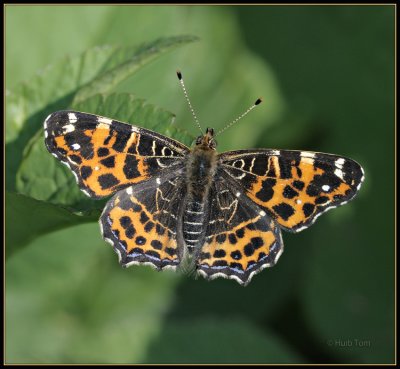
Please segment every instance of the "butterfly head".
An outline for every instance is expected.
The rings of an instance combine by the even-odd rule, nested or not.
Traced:
[[[214,150],[216,149],[217,143],[215,139],[214,138],[214,129],[212,128],[207,128],[205,134],[197,137],[196,142],[195,140],[195,145],[207,148]]]

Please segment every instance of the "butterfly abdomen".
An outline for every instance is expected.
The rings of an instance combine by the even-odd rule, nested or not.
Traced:
[[[196,146],[189,155],[186,165],[187,191],[187,196],[185,202],[183,216],[183,236],[186,244],[191,252],[192,248],[202,241],[204,231],[205,227],[204,222],[207,210],[205,204],[208,198],[209,189],[214,178],[217,164],[217,156],[216,151],[206,147],[200,146]]]

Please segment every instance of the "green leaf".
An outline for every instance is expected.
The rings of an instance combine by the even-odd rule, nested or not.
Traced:
[[[6,192],[6,257],[8,258],[18,251],[24,246],[42,234],[81,223],[93,221],[98,217],[88,216],[83,218],[73,214],[65,209],[40,201],[18,194]]]
[[[140,267],[124,269],[119,266],[116,255],[110,245],[101,240],[98,223],[77,226],[41,237],[19,252],[17,257],[10,259],[7,265],[6,300],[7,319],[6,348],[7,363],[135,363],[143,361],[149,344],[157,335],[163,318],[173,299],[174,288],[179,279],[175,273],[168,271],[158,273],[149,267]]]
[[[17,174],[17,189],[19,193],[44,201],[48,201],[53,204],[65,206],[72,211],[82,214],[86,214],[96,210],[99,215],[106,201],[91,200],[79,190],[74,177],[70,170],[64,166],[49,153],[45,147],[43,131],[40,132],[33,138],[24,151],[23,159]],[[192,138],[183,131],[174,126],[174,114],[146,103],[143,99],[137,99],[133,95],[120,93],[107,96],[99,94],[79,103],[75,103],[72,108],[79,111],[91,112],[115,119],[140,125],[168,135],[180,134],[180,139],[184,138],[183,142],[190,143]]]
[[[22,151],[37,131],[42,129],[42,124],[46,116],[52,112],[70,107],[73,101],[78,102],[99,92],[109,92],[125,79],[136,72],[139,68],[153,60],[157,57],[176,47],[195,40],[195,37],[187,36],[179,36],[175,37],[159,39],[153,42],[137,47],[119,47],[113,46],[97,47],[90,49],[78,57],[66,57],[53,65],[49,66],[39,73],[30,81],[19,84],[13,91],[6,91],[6,154],[8,171],[7,182],[7,188],[11,191],[15,190],[15,175],[22,158]]]
[[[74,98],[74,104],[78,102],[86,99],[96,93],[106,93],[113,89],[120,83],[134,73],[141,67],[162,54],[184,44],[198,40],[198,38],[193,36],[180,36],[163,39],[160,39],[153,42],[142,45],[140,47],[128,48],[120,48],[116,50],[107,62],[103,65],[101,74],[90,82],[85,87],[81,88]]]
[[[272,332],[262,331],[246,320],[237,316],[232,318],[218,319],[210,317],[196,320],[169,320],[163,327],[156,340],[152,342],[148,351],[145,363],[186,364],[233,364],[298,363],[302,361],[294,350]]]

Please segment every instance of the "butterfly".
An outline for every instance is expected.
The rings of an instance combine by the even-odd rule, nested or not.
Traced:
[[[214,129],[208,128],[195,142],[192,149],[175,140],[147,129],[88,113],[67,110],[54,112],[44,121],[45,143],[49,152],[68,167],[75,176],[80,189],[89,197],[96,199],[112,196],[101,215],[99,222],[103,238],[112,245],[122,266],[145,264],[160,270],[180,267],[184,260],[191,260],[196,272],[207,279],[222,277],[233,279],[246,286],[255,274],[267,267],[275,265],[283,251],[282,231],[298,232],[311,226],[320,215],[328,210],[344,204],[353,199],[360,188],[364,178],[363,168],[352,159],[330,154],[306,151],[263,149],[242,150],[217,153]]]

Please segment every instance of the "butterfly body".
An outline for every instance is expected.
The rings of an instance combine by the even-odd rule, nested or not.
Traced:
[[[362,167],[353,160],[335,155],[305,151],[265,149],[243,150],[217,153],[213,130],[209,129],[197,139],[192,149],[174,140],[147,129],[91,114],[73,111],[59,111],[50,115],[44,122],[46,148],[73,172],[82,191],[92,198],[111,196],[99,220],[104,239],[111,244],[118,255],[122,266],[145,264],[161,270],[166,268],[177,269],[189,255],[197,273],[208,279],[223,277],[233,279],[243,285],[248,284],[253,276],[265,268],[275,265],[283,251],[281,229],[297,232],[309,227],[323,212],[346,203],[356,195],[364,178]]]
[[[215,146],[212,140],[213,130],[208,128],[206,135],[202,136],[198,138],[194,147],[188,155],[185,169],[186,179],[186,195],[183,204],[184,209],[182,226],[183,238],[190,254],[192,253],[197,244],[201,244],[204,236],[204,226],[207,219],[209,209],[208,208],[209,192],[212,184],[215,179],[216,171],[218,163],[218,158]]]

